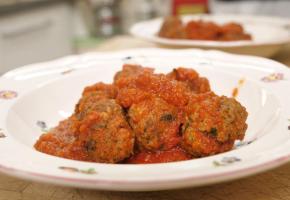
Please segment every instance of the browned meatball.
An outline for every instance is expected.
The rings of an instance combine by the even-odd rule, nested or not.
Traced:
[[[134,135],[125,118],[122,107],[116,103],[116,101],[112,99],[100,98],[94,93],[90,93],[89,95],[85,95],[80,101],[76,109],[76,117],[77,115],[80,123],[76,125],[79,131],[78,140],[82,142],[88,154],[88,158],[90,161],[108,163],[114,163],[119,162],[130,156],[132,154],[134,145]]]
[[[166,75],[170,78],[184,83],[192,92],[197,93],[202,93],[209,92],[210,90],[210,85],[208,79],[203,77],[200,77],[198,73],[193,69],[179,67],[175,69],[170,73]]]
[[[198,95],[192,98],[188,106],[188,116],[186,122],[183,127],[183,147],[191,154],[198,157],[210,155],[226,151],[231,149],[235,140],[243,140],[247,126],[246,122],[247,116],[246,109],[238,102],[234,99],[223,96],[217,96],[212,93]]]
[[[77,120],[73,114],[72,116],[67,119],[60,122],[58,126],[54,128],[47,133],[43,134],[35,144],[34,146],[37,150],[45,153],[48,154],[57,156],[67,158],[78,160],[82,160],[86,161],[88,160],[87,156],[87,152],[83,149],[82,145],[77,141],[77,135],[76,130],[74,124]]]
[[[116,73],[114,77],[114,83],[118,82],[120,80],[124,81],[124,79],[127,80],[131,80],[131,78],[133,78],[139,75],[139,74],[148,73],[153,73],[155,69],[143,67],[139,65],[128,64],[124,64],[122,70]]]
[[[95,111],[99,111],[104,110],[104,111],[109,107],[102,105],[101,106],[98,102],[101,100],[108,100],[111,98],[108,98],[107,94],[102,91],[98,91],[95,91],[87,93],[84,95],[82,97],[76,105],[75,110],[75,114],[79,120],[81,120],[90,113]],[[109,100],[108,102],[110,102]]]
[[[83,96],[89,93],[94,92],[98,92],[99,94],[100,95],[107,98],[115,98],[117,94],[117,91],[114,85],[102,83],[103,82],[99,82],[99,83],[94,84],[90,86],[87,86],[84,90],[82,94]]]
[[[140,149],[151,150],[149,151],[160,150],[166,150],[171,148],[177,145],[180,141],[180,137],[178,133],[181,122],[181,116],[176,108],[160,98],[152,98],[141,102],[137,104],[132,105],[129,111],[129,121],[136,135],[136,141]]]
[[[166,38],[175,39],[173,38],[179,39],[186,38],[186,34],[184,26],[182,22],[182,20],[177,17],[172,16],[168,16],[170,17],[165,18],[163,23],[158,34],[158,36]]]
[[[236,23],[230,23],[223,25],[219,25],[215,23],[210,21],[196,20],[191,20],[184,24],[181,19],[175,16],[171,16],[164,19],[163,24],[162,24],[158,33],[158,36],[165,38],[174,39],[178,39],[201,40],[205,40],[226,41],[247,40],[251,40],[251,35],[245,32],[243,28],[240,24]]]
[[[243,28],[240,24],[234,23],[228,23],[222,26],[221,25],[220,32],[220,40],[225,41],[245,40],[251,40],[251,35],[246,33],[245,33]]]
[[[116,98],[117,102],[124,108],[128,108],[135,103],[139,103],[144,100],[155,96],[161,98],[170,104],[174,105],[178,107],[182,107],[188,103],[189,97],[192,92],[185,84],[179,81],[174,80],[166,75],[162,74],[155,74],[148,72],[143,73],[139,74],[130,78],[129,79],[125,77],[116,81],[115,85],[118,89],[118,94]]]
[[[186,37],[187,39],[200,40],[215,40],[218,36],[219,30],[219,26],[212,22],[208,22],[200,20],[198,21],[194,21],[192,20],[187,23],[185,27],[186,33]]]

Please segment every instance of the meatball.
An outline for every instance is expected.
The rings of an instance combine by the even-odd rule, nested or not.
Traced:
[[[115,98],[117,94],[117,91],[115,86],[110,84],[105,84],[101,82],[90,86],[87,86],[84,90],[82,94],[84,96],[89,93],[93,92],[97,92],[101,95],[107,98]]]
[[[74,124],[77,119],[76,119],[74,115],[71,116],[71,117],[67,119],[60,122],[58,126],[49,131],[49,132],[42,135],[41,136],[35,144],[34,147],[39,151],[48,154],[66,158],[78,160],[88,160],[86,150],[85,152],[81,145],[77,142],[76,129],[74,128]]]
[[[194,156],[199,157],[210,155],[230,150],[233,145],[235,140],[243,140],[247,126],[246,122],[247,116],[246,109],[238,102],[234,99],[223,96],[219,97],[210,92],[205,94],[197,95],[193,97],[188,105],[188,113],[186,121],[182,128],[183,135],[182,144],[183,148],[187,150],[187,152]]]
[[[240,24],[236,23],[230,23],[223,25],[219,25],[213,22],[200,20],[191,20],[184,24],[181,19],[175,16],[171,16],[164,19],[163,23],[157,35],[164,38],[175,39],[179,39],[202,40],[207,40],[226,41],[247,40],[251,40],[251,35],[244,32],[243,28]]]
[[[179,129],[181,122],[182,117],[176,108],[165,101],[159,98],[152,98],[141,102],[137,104],[133,104],[129,110],[129,122],[134,131],[136,135],[136,141],[139,148],[142,149],[151,151],[160,150],[166,150],[176,146],[180,142]]]
[[[61,122],[56,128],[52,129],[49,133],[42,135],[35,145],[35,148],[40,151],[45,153],[62,157],[78,160],[106,163],[116,163],[124,160],[132,154],[134,145],[134,135],[126,119],[121,106],[117,104],[115,100],[106,98],[108,97],[101,91],[94,91],[85,94],[78,103],[75,109],[75,113],[68,119]]]
[[[100,105],[98,102],[101,100],[109,100],[108,95],[102,91],[92,91],[94,92],[85,93],[76,105],[75,108],[75,114],[79,120],[81,120],[87,115],[92,112],[96,111],[96,110],[100,111],[101,110],[105,111],[108,107],[107,106],[103,107],[105,105]],[[104,101],[107,102],[111,106],[110,101]]]
[[[128,109],[132,104],[140,102],[151,97],[158,97],[164,100],[168,103],[176,106],[181,107],[187,104],[188,102],[191,91],[182,83],[178,81],[174,80],[163,74],[143,73],[133,77],[128,84],[122,84],[125,83],[121,80],[116,83],[116,87],[118,88],[118,94],[116,99],[119,104]]]
[[[124,82],[124,79],[128,81],[132,78],[133,78],[140,74],[145,73],[153,73],[155,69],[143,67],[139,65],[128,64],[124,64],[123,67],[123,69],[115,74],[114,79],[114,83],[118,82],[119,80],[123,80]]]
[[[112,99],[99,98],[98,96],[91,92],[88,96],[84,96],[80,101],[76,109],[76,115],[78,116],[79,122],[75,124],[79,133],[78,139],[83,145],[86,150],[90,161],[106,163],[116,163],[121,161],[128,157],[132,154],[134,145],[134,135],[129,125],[126,120],[122,107],[116,103],[116,101]]]
[[[221,32],[220,36],[220,40],[225,41],[245,40],[251,40],[251,35],[244,33],[244,29],[243,28],[240,24],[234,23],[228,23],[222,26],[221,27],[220,33]]]
[[[165,18],[163,23],[159,31],[158,36],[171,39],[179,39],[186,38],[186,35],[183,23],[182,24],[182,20],[177,17],[172,16],[168,16],[170,17]]]
[[[208,79],[203,77],[200,77],[198,73],[193,69],[184,68],[180,67],[180,68],[175,69],[170,73],[166,75],[170,78],[184,83],[192,92],[197,93],[202,93],[209,92],[210,90],[210,85]]]
[[[199,20],[201,21],[191,21],[187,23],[185,28],[186,30],[186,35],[187,39],[202,40],[215,40],[218,36],[219,30],[219,26],[214,23],[210,22],[206,22]]]

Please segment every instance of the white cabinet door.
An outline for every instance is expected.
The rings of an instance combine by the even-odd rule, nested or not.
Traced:
[[[49,6],[36,8],[20,12],[17,12],[6,15],[0,17],[0,74],[12,69],[23,65],[52,59],[72,53],[72,21],[71,13],[72,13],[70,4],[66,3],[60,3]]]

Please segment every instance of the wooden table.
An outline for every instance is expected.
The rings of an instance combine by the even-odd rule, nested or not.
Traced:
[[[192,188],[180,190],[165,191],[159,192],[142,192],[138,193],[120,192],[109,192],[59,187],[45,184],[41,184],[17,179],[0,174],[0,200],[32,199],[37,200],[79,200],[83,199],[106,200],[149,200],[153,199],[164,200],[170,199],[177,200],[191,200],[195,199],[210,200],[220,200],[224,199],[239,200],[290,200],[290,163],[283,166],[265,173],[234,181],[215,185],[196,188]],[[138,47],[152,47],[155,45],[126,36],[119,36],[105,42],[95,49],[93,50],[114,50]],[[277,55],[274,59],[290,66],[290,44],[284,51]]]

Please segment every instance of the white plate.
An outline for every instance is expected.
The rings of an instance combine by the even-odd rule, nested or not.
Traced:
[[[108,190],[139,191],[169,189],[209,184],[243,177],[275,167],[288,161],[290,157],[290,132],[289,127],[290,109],[289,104],[290,70],[283,65],[273,61],[256,57],[232,55],[216,51],[187,50],[135,49],[111,53],[93,53],[76,56],[72,56],[50,62],[37,64],[17,69],[7,73],[0,78],[0,133],[0,171],[13,176],[26,179],[68,186]],[[237,86],[239,80],[244,78],[245,82],[240,89],[238,99],[247,109],[249,113],[248,123],[249,125],[244,142],[236,144],[237,148],[229,152],[204,158],[186,161],[162,164],[138,165],[110,164],[102,164],[69,160],[40,153],[33,149],[33,145],[44,129],[54,126],[62,119],[70,115],[79,97],[84,86],[100,81],[111,82],[114,73],[119,70],[124,62],[138,63],[147,66],[155,67],[159,72],[167,72],[178,66],[193,67],[210,80],[213,89],[219,94],[230,95],[233,88]]]
[[[190,20],[196,20],[200,19],[208,21],[212,21],[218,24],[223,24],[229,22],[237,22],[243,25],[245,31],[251,34],[254,40],[249,41],[232,41],[228,42],[216,41],[194,40],[173,39],[169,39],[158,37],[157,34],[163,21],[163,18],[154,19],[138,23],[131,27],[130,31],[133,35],[147,40],[167,47],[178,48],[186,48],[190,47],[210,49],[218,49],[234,53],[238,53],[268,57],[272,56],[276,53],[286,44],[290,43],[290,19],[286,19],[273,17],[256,16],[234,15],[187,15],[182,17],[182,21],[186,22]]]

